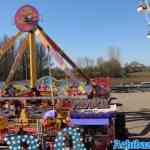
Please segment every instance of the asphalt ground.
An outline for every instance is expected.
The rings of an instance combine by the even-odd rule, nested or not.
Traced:
[[[127,127],[131,137],[144,138],[150,138],[150,92],[136,92],[132,93],[112,93],[111,97],[116,97],[117,99],[117,103],[122,104],[119,108],[118,106],[118,111],[125,112],[126,120],[126,127]]]

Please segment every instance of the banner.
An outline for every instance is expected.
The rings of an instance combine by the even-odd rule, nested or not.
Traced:
[[[69,68],[67,64],[65,62],[63,57],[57,53],[58,52],[54,50],[44,36],[41,34],[40,30],[37,29],[35,32],[35,33],[39,38],[44,47],[49,50],[50,53],[52,57],[54,57],[56,61],[59,65],[62,70],[69,76],[71,77],[69,78],[75,79],[75,76],[74,76],[72,71],[71,68]]]

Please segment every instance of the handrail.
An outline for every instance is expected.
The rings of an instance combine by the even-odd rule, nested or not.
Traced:
[[[8,146],[1,146],[0,144],[0,149],[8,149]]]
[[[40,96],[36,97],[38,96],[35,96],[31,97],[0,97],[0,101],[5,100],[32,100],[30,99],[35,100],[46,100],[61,99],[67,99],[65,100],[69,99],[73,99],[71,100],[77,99],[82,100],[87,99],[87,96],[53,96],[55,97],[49,96]]]

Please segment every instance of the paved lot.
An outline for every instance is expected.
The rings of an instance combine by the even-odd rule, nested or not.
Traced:
[[[117,98],[117,102],[123,104],[121,107],[118,107],[120,112],[121,111],[122,111],[126,113],[126,125],[128,129],[132,136],[134,136],[150,138],[150,92],[144,92],[146,93],[139,92],[137,93],[113,93],[112,96]]]

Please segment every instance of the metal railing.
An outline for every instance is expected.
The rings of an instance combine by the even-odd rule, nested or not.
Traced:
[[[1,146],[0,144],[0,150],[9,150],[8,146]]]
[[[129,92],[146,92],[146,91],[150,92],[150,85],[143,85],[139,84],[141,85],[121,85],[113,86],[112,88],[112,92],[120,92],[118,93],[124,92],[128,93]]]
[[[55,100],[59,99],[62,100],[60,99],[65,99],[68,100],[66,99],[76,100],[74,99],[82,100],[86,100],[87,98],[87,96],[53,96],[55,97],[49,96],[35,96],[37,97],[33,96],[35,97],[0,97],[0,101],[9,100],[51,100],[55,99],[53,100],[57,99]]]

